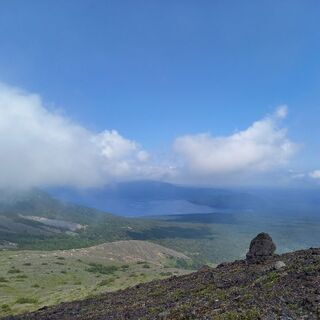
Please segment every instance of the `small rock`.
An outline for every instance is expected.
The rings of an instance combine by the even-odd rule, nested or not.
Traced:
[[[201,272],[207,272],[212,270],[212,268],[207,265],[204,265],[200,267],[198,271]]]
[[[274,253],[276,249],[276,247],[271,237],[266,233],[260,233],[251,241],[249,251],[246,256],[247,261],[252,262],[260,261],[272,256]]]
[[[273,313],[269,313],[271,314],[268,314],[261,319],[265,320],[277,320],[277,316]]]
[[[229,264],[226,262],[222,262],[224,263],[220,263],[217,267],[218,268],[223,268],[227,266]]]
[[[282,261],[276,261],[274,267],[275,270],[279,270],[286,267],[286,264]]]
[[[165,311],[158,314],[158,319],[165,320],[170,316],[170,312],[169,311]]]

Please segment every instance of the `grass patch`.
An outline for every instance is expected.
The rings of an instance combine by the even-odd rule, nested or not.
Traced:
[[[223,320],[256,320],[261,318],[261,314],[259,310],[257,308],[253,308],[240,313],[234,312],[228,312],[223,314],[216,319]]]

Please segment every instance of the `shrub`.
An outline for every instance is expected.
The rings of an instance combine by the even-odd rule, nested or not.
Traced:
[[[13,268],[9,270],[8,273],[11,274],[21,273],[21,270]]]
[[[88,265],[91,266],[85,270],[93,273],[108,274],[112,274],[118,270],[119,269],[115,266],[105,266],[101,264],[92,263]]]
[[[8,304],[5,304],[1,305],[1,310],[5,312],[11,311],[11,309],[9,305]]]
[[[177,258],[175,262],[175,266],[176,268],[185,269],[190,269],[190,265],[189,264],[186,260],[181,258]]]
[[[22,298],[18,298],[16,301],[17,304],[35,304],[39,301],[35,298],[34,298],[20,297]]]

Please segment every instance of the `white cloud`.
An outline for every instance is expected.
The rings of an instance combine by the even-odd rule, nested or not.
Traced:
[[[315,179],[320,179],[320,170],[316,170],[314,171],[309,173],[310,178]]]
[[[188,135],[177,138],[174,143],[174,150],[181,158],[187,171],[194,175],[207,176],[224,175],[248,172],[259,172],[273,169],[286,164],[289,159],[294,153],[296,149],[296,145],[287,138],[287,130],[280,126],[280,120],[286,117],[288,111],[286,106],[280,106],[274,114],[254,123],[247,129],[228,136],[217,137],[207,133],[192,135]]]
[[[111,180],[126,178],[132,178],[152,175],[154,170],[148,162],[149,154],[140,147],[138,143],[123,137],[116,131],[107,131],[97,134],[71,121],[65,117],[54,112],[47,111],[38,95],[28,93],[1,84],[0,92],[0,187],[8,186],[17,187],[63,185],[69,185],[81,187],[88,187],[102,185]]]
[[[280,126],[280,121],[286,117],[288,111],[286,106],[279,107],[274,114],[254,123],[247,129],[228,136],[216,137],[207,133],[180,137],[175,140],[173,152],[166,154],[151,155],[136,142],[124,137],[114,130],[108,130],[98,133],[93,132],[54,111],[49,111],[44,105],[39,95],[33,94],[0,84],[0,187],[60,186],[97,187],[112,181],[140,179],[163,179],[175,182],[182,181],[198,183],[204,181],[204,177],[208,177],[205,183],[215,183],[218,175],[223,180],[236,174],[256,172],[265,172],[286,164],[297,146],[288,139],[286,130]],[[315,170],[314,177],[320,173]]]

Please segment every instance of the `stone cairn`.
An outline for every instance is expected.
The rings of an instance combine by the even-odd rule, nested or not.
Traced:
[[[269,257],[273,256],[274,253],[276,249],[276,246],[273,241],[269,234],[265,233],[260,233],[251,241],[249,250],[246,256],[246,258],[247,262],[252,263],[263,261],[264,261]]]

